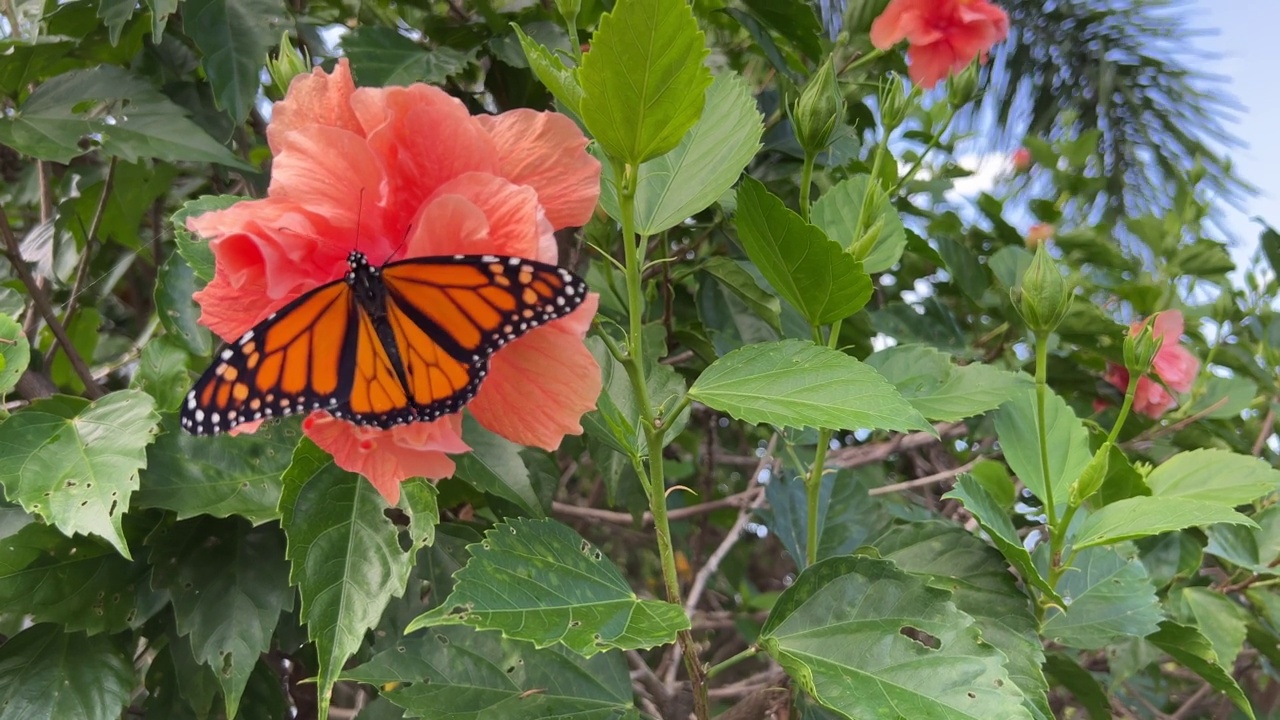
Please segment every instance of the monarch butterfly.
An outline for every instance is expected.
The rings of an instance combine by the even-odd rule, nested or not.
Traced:
[[[567,315],[585,299],[587,287],[579,277],[557,266],[516,257],[469,255],[411,258],[373,267],[362,252],[352,251],[345,276],[303,294],[218,351],[213,362],[186,397],[180,412],[181,426],[194,435],[222,433],[244,422],[320,409],[359,425],[387,428],[456,412],[474,397],[487,372],[489,357],[506,343],[547,322]]]

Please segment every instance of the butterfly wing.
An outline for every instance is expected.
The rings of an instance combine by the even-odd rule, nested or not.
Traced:
[[[413,412],[385,411],[375,400],[389,393],[385,389],[397,375],[391,370],[365,375],[365,352],[362,348],[349,405],[337,408],[333,413],[362,424],[385,426],[413,420],[429,420],[457,411],[474,396],[487,371],[489,356],[507,343],[534,328],[572,312],[586,297],[587,286],[580,278],[557,266],[525,259],[493,256],[455,256],[411,259],[387,264],[380,273],[387,292],[384,318],[371,318],[372,334],[362,333],[369,341],[390,335],[395,345],[390,351],[403,368],[403,388]],[[386,323],[381,335],[377,332],[378,322]]]
[[[357,361],[355,324],[362,321],[348,284],[341,279],[315,289],[299,297],[220,350],[214,362],[188,393],[180,412],[180,425],[193,434],[213,434],[226,431],[241,423],[316,409],[326,409],[347,402]]]

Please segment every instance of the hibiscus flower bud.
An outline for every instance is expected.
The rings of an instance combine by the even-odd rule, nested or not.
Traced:
[[[1071,485],[1069,491],[1069,506],[1077,507],[1100,489],[1107,474],[1109,462],[1109,452],[1112,446],[1109,441],[1103,443],[1077,479]]]
[[[293,45],[287,32],[282,35],[277,54],[267,58],[267,66],[271,82],[267,89],[268,96],[274,101],[278,101],[284,97],[290,83],[295,76],[311,71],[311,64],[309,56],[304,48],[301,52]]]
[[[886,133],[891,132],[902,124],[906,118],[911,106],[909,96],[905,93],[902,82],[894,75],[888,75],[880,85],[879,96],[879,105],[881,113],[881,123]]]
[[[580,11],[581,5],[581,0],[556,0],[555,4],[561,15],[565,18],[567,22],[576,24],[576,19]]]
[[[1025,244],[1028,249],[1034,250],[1039,247],[1047,240],[1053,237],[1056,230],[1054,225],[1047,223],[1035,223],[1028,231],[1025,240]]]
[[[1071,288],[1048,253],[1040,247],[1023,277],[1020,293],[1016,290],[1014,300],[1020,314],[1030,329],[1038,334],[1051,332],[1061,324],[1070,307],[1072,296]]]
[[[828,147],[837,125],[845,113],[845,102],[835,77],[832,60],[829,56],[810,79],[790,112],[796,138],[806,154],[815,155]]]
[[[1033,166],[1033,159],[1029,150],[1024,147],[1020,147],[1012,154],[1011,161],[1015,172],[1020,173],[1026,172]]]
[[[970,63],[962,72],[952,75],[947,83],[948,100],[953,108],[958,109],[968,104],[976,95],[978,80],[978,72],[976,64]]]
[[[1123,347],[1125,366],[1129,373],[1140,376],[1148,373],[1163,343],[1163,338],[1155,334],[1153,322],[1145,322],[1136,331],[1132,328],[1126,336]]]

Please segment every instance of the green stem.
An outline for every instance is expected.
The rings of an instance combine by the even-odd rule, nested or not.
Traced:
[[[823,428],[818,430],[818,443],[809,476],[806,481],[807,517],[806,567],[817,563],[818,541],[818,522],[821,484],[825,460],[829,447],[832,431],[828,429]]]
[[[888,193],[891,197],[901,190],[904,185],[912,180],[921,167],[928,154],[935,149],[949,128],[955,115],[953,110],[940,131],[932,136],[929,142],[914,162]]]
[[[872,62],[884,55],[886,51],[878,48],[873,48],[872,50],[846,64],[837,72],[837,76],[841,76],[850,71],[859,69],[863,66]]]
[[[1108,442],[1114,445],[1132,407],[1136,394],[1136,390],[1141,376],[1134,373],[1130,373],[1128,385],[1121,409],[1118,416],[1108,437]]]
[[[745,660],[749,659],[759,653],[759,648],[755,646],[751,646],[745,650],[709,668],[707,672],[707,678],[709,679],[714,677],[723,671]]]
[[[1057,527],[1057,511],[1053,495],[1053,484],[1051,476],[1047,435],[1046,401],[1047,395],[1047,346],[1048,340],[1047,333],[1038,333],[1035,338],[1036,356],[1037,429],[1040,449],[1041,470],[1045,485],[1045,496],[1046,514],[1050,528]]]
[[[810,203],[812,179],[816,157],[813,153],[806,152],[803,162],[800,186],[800,213],[802,218],[805,222],[809,222],[810,216]]]
[[[644,300],[641,275],[644,264],[645,239],[636,237],[634,227],[636,168],[614,159],[616,185],[619,189],[619,207],[621,218],[629,317],[627,352],[623,360],[636,400],[645,434],[649,461],[647,471],[638,457],[632,460],[647,492],[657,541],[667,601],[683,607],[668,516],[662,451],[664,446],[666,431],[662,424],[655,421],[644,372],[643,335]],[[710,714],[705,673],[689,630],[684,630],[677,634],[694,694],[694,712],[698,720],[709,720]]]

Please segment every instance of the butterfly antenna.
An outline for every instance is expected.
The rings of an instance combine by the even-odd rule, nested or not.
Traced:
[[[401,241],[388,258],[388,262],[389,262],[406,247],[408,238],[412,232],[413,228],[412,222],[407,228],[405,233]]]

